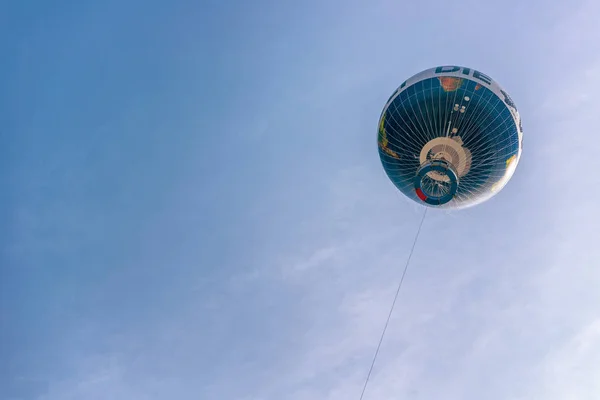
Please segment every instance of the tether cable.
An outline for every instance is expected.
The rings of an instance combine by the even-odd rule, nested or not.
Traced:
[[[368,373],[361,393],[360,400],[362,400],[364,396],[367,386],[375,364],[382,343],[394,309],[404,280],[417,242],[427,213],[428,207],[426,207],[422,217],[416,234],[407,260],[396,291],[388,316],[385,324],[378,344]]]

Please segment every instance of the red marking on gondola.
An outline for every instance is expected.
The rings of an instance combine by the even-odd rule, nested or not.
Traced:
[[[427,197],[420,188],[418,188],[415,190],[417,195],[422,201],[426,201],[427,199]]]

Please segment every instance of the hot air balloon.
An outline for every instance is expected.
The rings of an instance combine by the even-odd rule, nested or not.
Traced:
[[[459,209],[482,203],[498,193],[511,178],[521,157],[523,136],[519,112],[509,95],[490,77],[474,69],[457,66],[442,66],[422,71],[402,83],[385,104],[379,120],[378,137],[379,155],[386,174],[396,187],[407,197],[428,207]]]

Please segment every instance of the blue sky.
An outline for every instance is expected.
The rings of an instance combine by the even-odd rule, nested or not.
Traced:
[[[514,177],[499,195],[477,207],[456,213],[430,211],[364,399],[500,399],[597,400],[600,387],[600,250],[598,245],[595,128],[600,107],[594,97],[600,88],[600,3],[593,1],[396,2],[387,0],[333,2],[217,1],[5,1],[0,7],[0,122],[0,399],[95,399],[336,400],[358,398],[423,209],[403,198],[386,178],[377,155],[376,131],[379,114],[390,93],[406,78],[433,65],[456,64],[476,68],[495,78],[511,95],[523,117],[524,153]]]

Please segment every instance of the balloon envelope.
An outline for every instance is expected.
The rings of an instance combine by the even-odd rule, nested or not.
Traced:
[[[384,106],[379,122],[378,137],[379,154],[384,170],[395,186],[407,197],[421,204],[432,207],[457,209],[472,206],[489,199],[501,190],[511,178],[520,159],[522,148],[522,132],[520,115],[510,96],[490,77],[474,69],[457,66],[443,66],[422,71],[405,81],[392,95]]]

